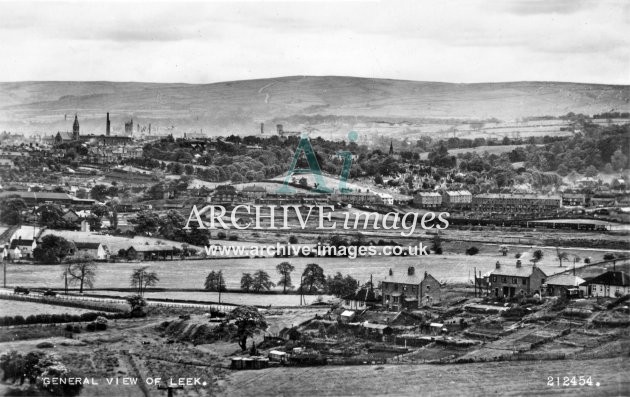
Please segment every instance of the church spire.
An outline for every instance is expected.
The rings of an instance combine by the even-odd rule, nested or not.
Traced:
[[[393,155],[394,153],[393,144],[393,140],[390,141],[389,155]]]
[[[75,112],[75,119],[73,125],[73,138],[74,140],[78,140],[79,138],[79,134],[80,128],[78,118],[78,116]]]

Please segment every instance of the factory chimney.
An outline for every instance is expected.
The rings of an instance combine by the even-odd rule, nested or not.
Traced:
[[[106,136],[110,136],[111,132],[111,126],[110,121],[109,112],[107,112],[106,127]]]

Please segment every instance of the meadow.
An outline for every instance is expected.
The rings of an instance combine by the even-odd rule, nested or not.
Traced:
[[[513,265],[515,262],[513,249],[508,256],[502,256],[496,247],[488,247],[480,246],[482,253],[474,256],[459,254],[431,255],[427,256],[387,257],[377,256],[352,259],[338,257],[332,258],[264,258],[181,260],[134,263],[98,263],[94,287],[100,289],[128,288],[130,276],[134,268],[145,266],[158,273],[160,280],[156,287],[170,289],[203,289],[206,275],[211,271],[223,271],[227,289],[239,289],[242,273],[263,270],[271,275],[272,281],[277,282],[280,277],[275,268],[280,262],[289,261],[296,268],[292,274],[293,284],[299,284],[299,278],[308,263],[317,263],[322,267],[326,275],[333,275],[337,272],[348,274],[365,284],[372,276],[375,282],[384,279],[390,268],[396,273],[407,272],[408,266],[414,266],[417,273],[428,272],[441,282],[458,283],[468,283],[472,280],[475,268],[483,274],[494,269],[496,262]],[[10,264],[7,268],[7,284],[43,288],[63,288],[63,282],[60,276],[64,269],[63,265]],[[543,249],[545,255],[538,266],[549,275],[566,270],[569,262],[565,261],[564,266],[559,268],[554,249]],[[523,255],[524,264],[528,264],[528,254]],[[520,252],[525,252],[528,248],[522,248]]]
[[[20,301],[6,300],[2,300],[0,312],[0,316],[16,316],[20,315],[26,317],[30,315],[47,314],[68,314],[72,315],[92,312],[95,310],[84,309],[46,304],[35,302]]]
[[[565,360],[534,362],[499,362],[458,365],[426,365],[338,366],[294,368],[272,368],[259,371],[236,371],[230,374],[224,395],[261,396],[281,395],[296,396],[330,396],[371,395],[376,389],[381,394],[401,396],[408,395],[448,396],[527,395],[535,396],[553,394],[592,396],[597,395],[628,395],[630,380],[625,374],[630,370],[628,360],[620,358],[583,361]],[[591,377],[592,386],[562,386],[562,379],[566,376],[580,376]],[[561,385],[548,386],[548,377],[560,377]]]

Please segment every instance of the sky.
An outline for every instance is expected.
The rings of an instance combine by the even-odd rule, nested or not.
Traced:
[[[333,75],[463,83],[509,81],[564,81],[630,85],[630,0],[528,0],[338,1],[269,1],[193,2],[108,2],[100,1],[62,2],[0,2],[0,81],[51,80],[84,81],[128,81],[202,83],[300,75]]]

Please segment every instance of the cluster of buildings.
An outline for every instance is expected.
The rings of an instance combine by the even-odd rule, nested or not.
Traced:
[[[396,202],[393,196],[387,193],[369,191],[368,189],[343,193],[337,191],[330,193],[309,193],[305,192],[287,193],[278,192],[281,186],[280,183],[275,191],[269,191],[265,187],[254,184],[246,186],[239,190],[230,185],[221,185],[216,188],[214,193],[208,199],[209,202],[220,204],[234,204],[246,200],[250,200],[254,201],[258,204],[274,205],[293,204],[311,204],[316,205],[330,202],[350,204],[354,206],[373,206],[382,205],[391,206]]]
[[[496,262],[496,268],[484,277],[476,280],[476,284],[486,291],[488,295],[500,298],[510,298],[537,294],[549,296],[561,296],[570,298],[593,297],[603,297],[616,298],[630,293],[630,277],[624,271],[606,271],[590,279],[586,280],[573,274],[569,271],[549,276],[541,269],[535,265],[525,266],[519,258],[513,266]]]
[[[448,191],[441,191],[419,192],[414,195],[413,205],[420,208],[432,209],[439,208],[469,210],[485,212],[518,213],[551,212],[564,207],[572,207],[576,206],[587,207],[597,207],[621,205],[627,205],[630,198],[626,195],[610,195],[574,193],[550,194],[498,193],[472,194],[468,190]]]
[[[42,238],[48,235],[58,234],[70,241],[72,248],[68,259],[89,259],[97,261],[107,261],[113,256],[121,256],[125,259],[142,260],[151,260],[172,258],[181,250],[174,246],[162,244],[151,244],[136,242],[131,242],[124,238],[112,238],[111,246],[106,245],[99,236],[90,234],[89,227],[86,221],[82,221],[82,230],[73,232],[48,230],[37,226],[22,226],[12,229],[0,242],[0,260],[32,260],[34,250],[41,244]]]

